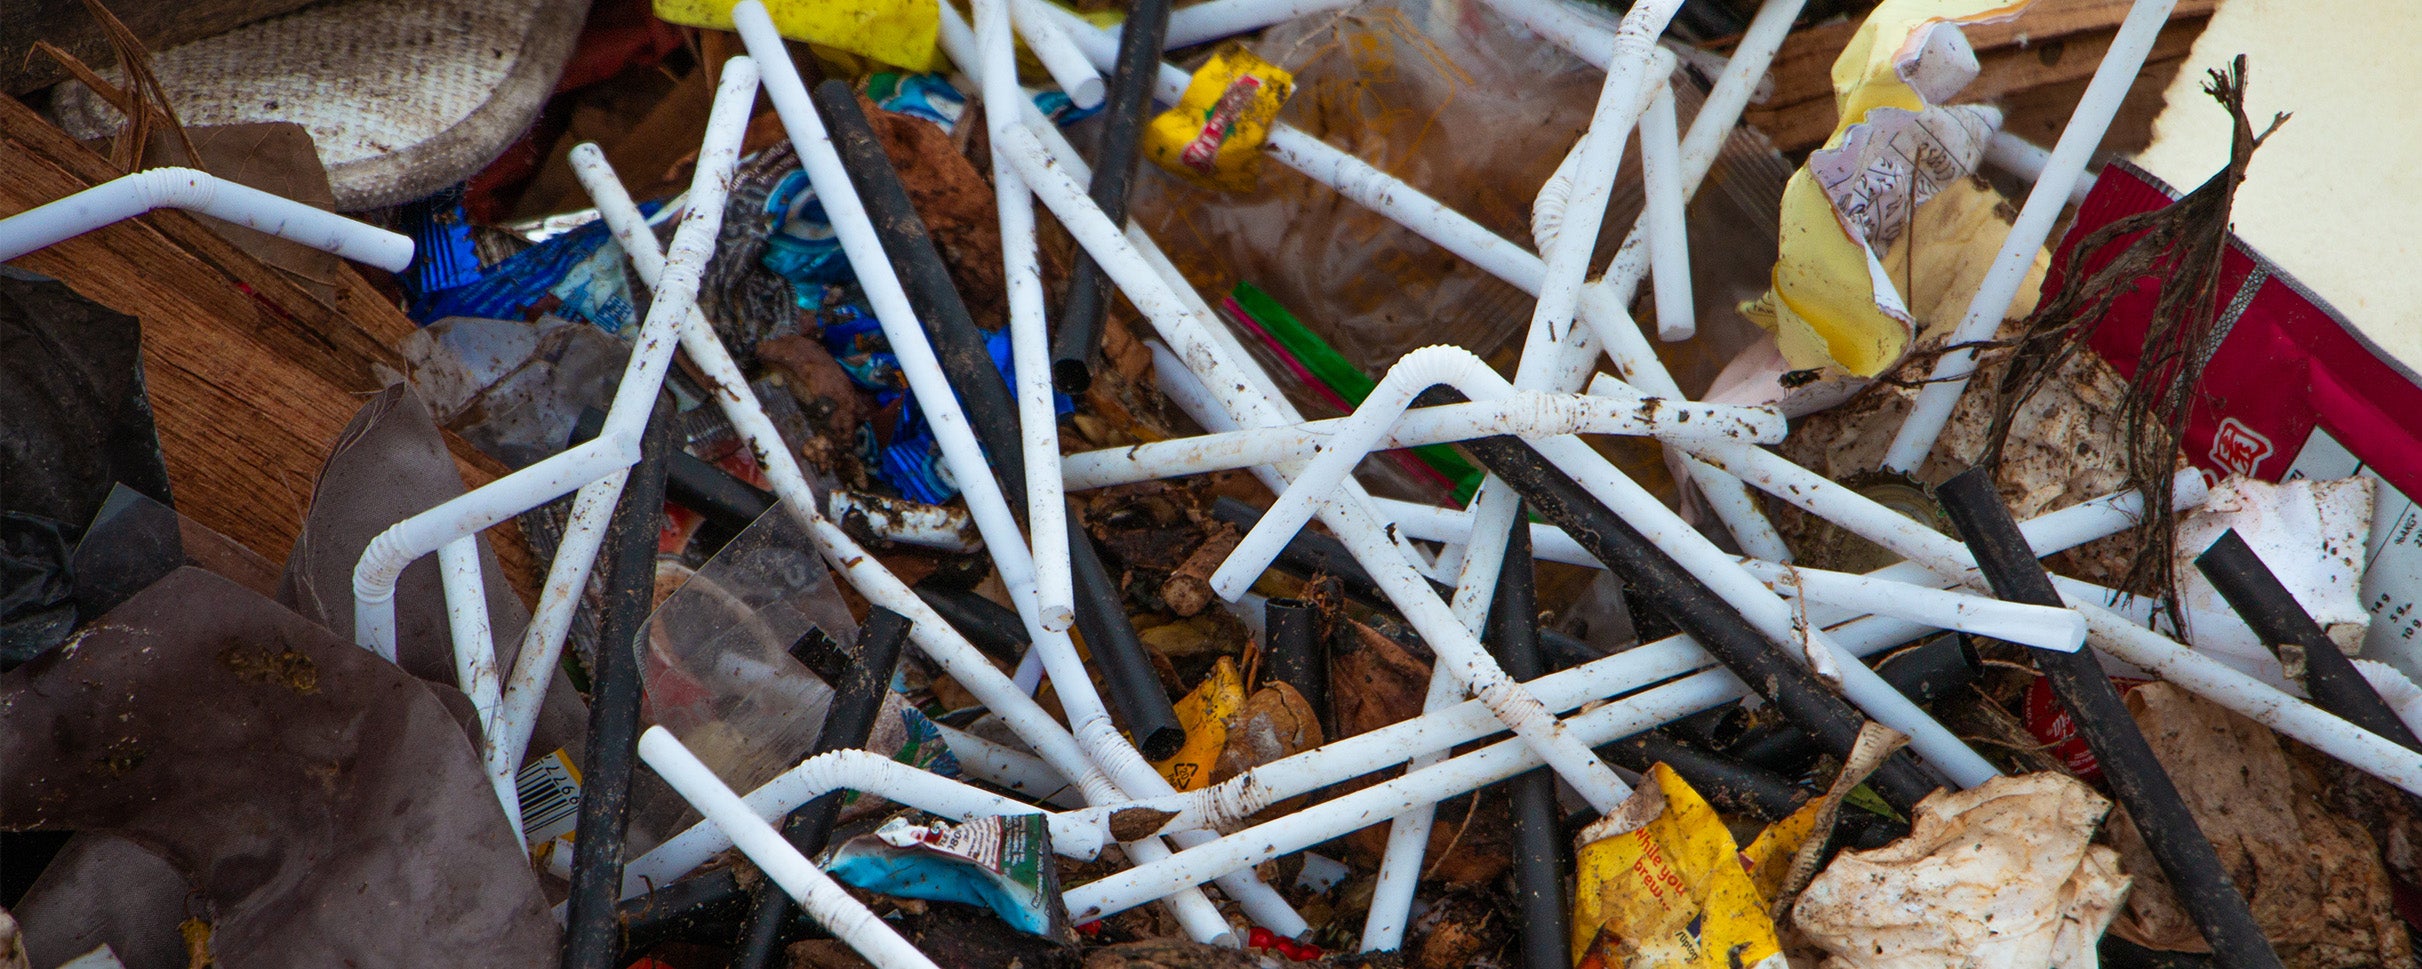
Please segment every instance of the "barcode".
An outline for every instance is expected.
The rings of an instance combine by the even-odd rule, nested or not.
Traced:
[[[573,829],[581,798],[581,784],[577,770],[571,766],[567,754],[560,749],[524,767],[517,775],[517,795],[527,843],[535,847]]]

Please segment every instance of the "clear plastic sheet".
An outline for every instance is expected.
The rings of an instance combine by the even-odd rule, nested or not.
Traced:
[[[645,685],[647,718],[672,731],[730,785],[747,791],[794,765],[815,741],[832,695],[830,686],[787,653],[792,644],[813,628],[844,646],[854,641],[855,624],[815,546],[789,512],[778,504],[735,538],[659,605],[650,619]]]
[[[1272,27],[1251,47],[1296,74],[1297,90],[1281,119],[1400,179],[1520,246],[1533,250],[1531,200],[1587,126],[1604,74],[1470,0],[1375,0]],[[1192,187],[1149,166],[1137,178],[1135,216],[1214,303],[1238,281],[1249,281],[1282,303],[1366,372],[1377,374],[1406,351],[1435,343],[1460,344],[1486,357],[1515,343],[1526,330],[1533,299],[1412,232],[1265,157],[1257,191],[1230,195]],[[1703,391],[1726,360],[1757,335],[1732,307],[1764,290],[1775,250],[1775,204],[1790,167],[1755,135],[1738,135],[1708,179],[1689,223],[1701,338],[1660,348],[1686,392]],[[1636,151],[1621,170],[1594,266],[1601,270],[1640,210]],[[1695,114],[1703,85],[1688,66],[1673,77],[1683,125]],[[1290,390],[1309,415],[1331,414],[1330,405]]]
[[[628,344],[593,325],[550,315],[533,322],[457,317],[437,321],[405,338],[397,348],[408,368],[405,376],[439,422],[484,452],[513,467],[522,467],[562,450],[583,408],[607,408],[628,358]]]

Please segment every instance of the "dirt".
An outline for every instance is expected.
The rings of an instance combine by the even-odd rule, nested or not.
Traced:
[[[248,682],[280,685],[301,695],[310,695],[319,692],[317,666],[308,656],[290,649],[242,644],[227,646],[218,655],[220,662],[235,672],[238,677]]]
[[[953,141],[951,134],[922,119],[865,106],[871,123],[899,175],[918,214],[946,262],[953,281],[976,324],[992,331],[1007,325],[1002,252],[995,195],[991,185]]]

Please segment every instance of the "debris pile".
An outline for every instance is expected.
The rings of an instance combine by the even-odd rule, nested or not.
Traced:
[[[178,20],[138,0],[36,3],[0,115],[0,574],[0,968],[466,964],[505,967],[1695,967],[2411,966],[2422,888],[2422,621],[2411,488],[2422,488],[2422,389],[2359,276],[2319,268],[2265,162],[2346,126],[2340,94],[2268,81],[2315,27],[2243,0],[1633,0],[1132,0],[559,0],[246,3]]]

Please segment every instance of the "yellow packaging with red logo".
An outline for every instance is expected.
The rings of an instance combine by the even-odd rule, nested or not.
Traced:
[[[1259,150],[1279,112],[1295,88],[1291,73],[1254,55],[1240,44],[1231,43],[1217,51],[1196,73],[1176,105],[1150,120],[1142,136],[1145,153],[1160,167],[1197,184],[1223,191],[1239,192],[1252,191],[1257,185]]]

